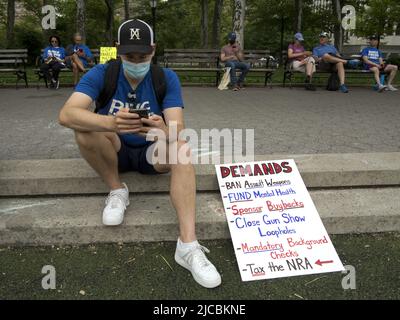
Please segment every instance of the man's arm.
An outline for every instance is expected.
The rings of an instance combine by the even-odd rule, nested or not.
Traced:
[[[239,46],[238,52],[237,50],[236,56],[239,61],[243,61],[244,59],[244,55],[243,51]]]
[[[363,62],[371,66],[372,67],[379,67],[377,68],[381,67],[377,64],[373,62],[368,59],[368,56],[364,55],[362,57]]]
[[[320,61],[321,61],[321,59],[323,58],[319,57],[319,52],[317,47],[314,47],[312,53],[312,55],[317,62]]]
[[[93,101],[91,97],[83,93],[74,92],[64,105],[59,114],[59,123],[63,126],[79,131],[84,131],[91,132],[89,131],[107,132],[116,130],[115,122],[112,116],[108,116],[96,114],[90,111],[89,108]]]
[[[123,134],[128,133],[138,133],[143,126],[139,116],[134,113],[130,113],[126,107],[117,112],[115,116],[95,114],[89,110],[89,108],[93,100],[88,95],[75,91],[67,101],[61,110],[59,116],[59,124],[77,131],[90,132],[115,132]]]
[[[236,56],[228,56],[224,53],[226,52],[221,51],[220,58],[221,62],[225,62],[233,59],[236,59]]]

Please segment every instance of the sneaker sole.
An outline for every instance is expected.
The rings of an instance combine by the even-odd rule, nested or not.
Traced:
[[[192,272],[190,268],[182,258],[175,254],[175,261],[181,266],[191,272],[192,275],[195,281],[202,286],[209,289],[217,287],[221,284],[221,278],[218,279],[218,281],[212,282],[205,282],[204,280],[200,279]]]

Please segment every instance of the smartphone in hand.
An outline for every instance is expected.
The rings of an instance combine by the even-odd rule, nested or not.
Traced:
[[[139,115],[141,117],[139,118],[144,118],[148,119],[149,117],[149,111],[146,109],[136,109],[130,108],[129,111],[131,113],[135,113]]]

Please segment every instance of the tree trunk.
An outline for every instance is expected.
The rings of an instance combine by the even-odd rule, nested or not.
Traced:
[[[237,36],[237,40],[243,49],[244,49],[244,20],[245,16],[246,0],[235,0],[234,7],[233,27],[233,31],[235,32]]]
[[[343,44],[343,30],[341,25],[342,21],[341,10],[341,5],[340,0],[334,0],[332,3],[334,7],[334,11],[336,15],[337,20],[334,26],[335,45],[339,52],[342,52]]]
[[[113,46],[114,37],[113,36],[114,15],[114,0],[105,0],[105,2],[107,6],[107,10],[106,29],[106,37],[107,41],[110,46]]]
[[[84,42],[86,38],[85,21],[86,11],[85,4],[85,0],[78,0],[76,1],[77,5],[77,11],[76,18],[77,22],[76,27],[76,31],[79,32],[82,37],[82,38]]]
[[[302,28],[303,8],[303,0],[296,0],[295,3],[295,10],[297,14],[296,17],[295,33],[300,32],[301,32]]]
[[[223,0],[215,0],[215,4],[213,20],[212,42],[212,47],[217,49],[220,45],[220,36],[221,20],[221,16],[223,5]]]
[[[8,0],[7,9],[7,28],[6,35],[7,43],[7,47],[11,48],[11,47],[15,46],[14,39],[14,35],[15,15],[15,0]]]
[[[125,17],[125,21],[128,20],[129,20],[129,0],[124,0],[124,9]]]
[[[201,3],[201,47],[203,48],[207,48],[208,46],[208,0],[202,0]]]

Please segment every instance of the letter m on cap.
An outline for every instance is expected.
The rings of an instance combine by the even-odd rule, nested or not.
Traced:
[[[134,28],[136,29],[131,28],[130,31],[131,31],[131,35],[130,40],[134,40],[136,37],[136,40],[140,40],[140,36],[139,33],[140,29],[138,28]]]

